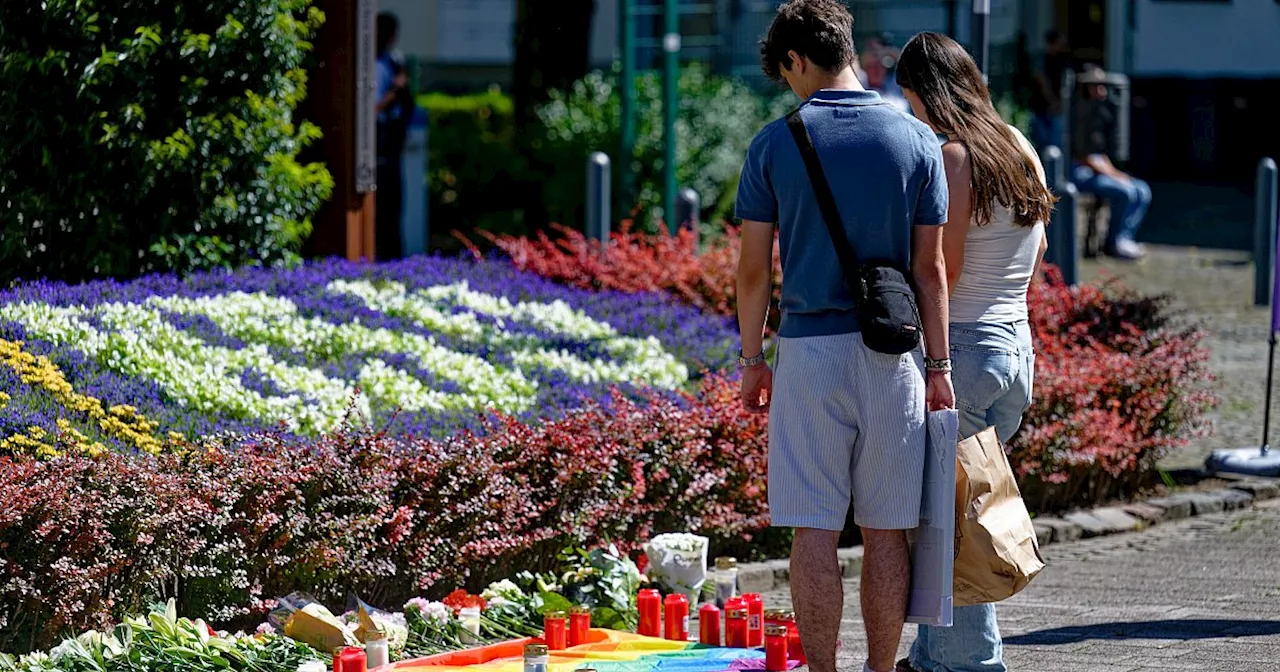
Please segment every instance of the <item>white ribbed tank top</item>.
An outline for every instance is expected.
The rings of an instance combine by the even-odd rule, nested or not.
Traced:
[[[951,294],[949,308],[950,322],[980,322],[1009,323],[1027,319],[1027,293],[1042,239],[1045,234],[1043,221],[1028,227],[1014,225],[1012,210],[996,203],[990,223],[982,227],[971,221],[965,245],[964,264],[960,277]],[[1045,174],[1033,147],[1016,128],[1010,127],[1025,152],[1033,158],[1040,181],[1045,183]]]

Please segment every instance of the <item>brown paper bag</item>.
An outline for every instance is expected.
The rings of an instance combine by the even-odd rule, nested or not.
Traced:
[[[994,429],[989,428],[957,445],[956,529],[953,598],[956,607],[1001,601],[1021,591],[1045,566],[1028,510],[1023,501],[1007,457]]]

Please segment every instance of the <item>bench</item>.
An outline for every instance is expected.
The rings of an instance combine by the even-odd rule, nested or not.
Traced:
[[[1102,250],[1110,218],[1109,207],[1104,199],[1099,198],[1093,194],[1079,193],[1077,204],[1077,221],[1081,222],[1082,230],[1077,233],[1084,242],[1080,252],[1084,258],[1096,258]],[[1104,210],[1108,215],[1103,217]]]

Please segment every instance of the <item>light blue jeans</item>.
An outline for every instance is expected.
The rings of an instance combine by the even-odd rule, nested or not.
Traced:
[[[1105,243],[1110,250],[1114,250],[1119,240],[1134,240],[1152,200],[1152,193],[1149,185],[1144,181],[1134,177],[1126,181],[1099,174],[1083,164],[1077,164],[1073,170],[1073,181],[1081,193],[1092,194],[1107,201],[1110,207],[1110,222]]]
[[[1001,441],[1006,442],[1014,435],[1031,400],[1035,356],[1029,324],[1025,320],[1014,323],[951,323],[950,328],[951,355],[961,438],[971,436],[993,425]],[[994,604],[955,607],[952,627],[942,628],[921,625],[910,653],[910,662],[915,668],[928,672],[1006,672]]]

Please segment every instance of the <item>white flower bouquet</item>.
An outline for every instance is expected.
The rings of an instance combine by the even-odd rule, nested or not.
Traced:
[[[688,533],[670,533],[656,536],[646,543],[644,548],[649,564],[646,573],[651,581],[664,587],[668,592],[684,593],[692,605],[696,604],[707,577],[707,562],[708,538]]]

